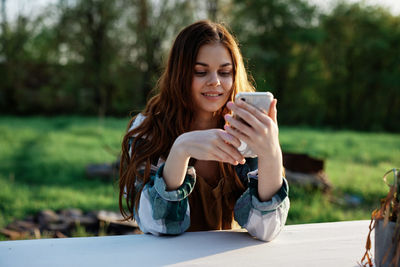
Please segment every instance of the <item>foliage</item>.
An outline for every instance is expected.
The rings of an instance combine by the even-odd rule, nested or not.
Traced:
[[[286,124],[328,125],[344,128],[399,131],[395,118],[400,118],[398,106],[400,105],[400,69],[397,45],[400,41],[400,18],[392,16],[389,12],[378,8],[366,7],[359,4],[352,5],[341,3],[336,6],[331,13],[318,16],[317,10],[302,0],[268,1],[237,1],[238,15],[234,25],[246,57],[250,60],[250,65],[259,89],[272,91],[279,101],[280,121]]]
[[[400,112],[398,108],[400,104],[400,74],[399,55],[395,51],[400,41],[400,17],[394,17],[386,11],[380,9],[364,8],[358,5],[338,5],[331,15],[322,17],[320,27],[324,29],[325,39],[319,46],[326,79],[325,96],[326,103],[335,103],[335,109],[327,109],[326,122],[336,126],[345,126],[352,125],[354,129],[398,130],[398,124],[395,118],[400,118]]]
[[[259,1],[255,0],[243,1],[235,1],[237,10],[237,19],[232,22],[234,28],[241,42],[244,55],[249,58],[251,71],[254,76],[258,89],[262,91],[271,91],[279,102],[280,120],[285,123],[313,122],[313,118],[306,119],[313,110],[320,109],[323,113],[323,107],[317,91],[320,85],[319,71],[320,67],[318,56],[315,51],[315,47],[322,37],[321,31],[312,24],[316,16],[316,7],[309,6],[305,0],[298,0],[272,1],[267,0]]]
[[[193,21],[193,9],[191,1],[165,1],[160,5],[156,6],[157,1],[119,0],[115,1],[95,0],[81,0],[77,1],[60,1],[57,5],[49,7],[39,18],[28,18],[20,14],[13,29],[11,22],[3,21],[1,34],[0,59],[0,106],[0,112],[15,114],[94,114],[101,116],[108,114],[127,114],[131,109],[139,110],[143,107],[147,97],[159,74],[165,52],[165,41],[171,41],[173,35],[183,26]],[[175,15],[177,11],[182,11],[179,17]]]
[[[259,91],[271,90],[278,99],[280,122],[287,125],[331,126],[337,128],[378,131],[399,131],[400,106],[400,61],[397,45],[400,41],[400,17],[392,15],[386,10],[361,4],[337,4],[331,12],[322,14],[305,0],[237,0],[199,1],[181,0],[167,1],[145,0],[85,0],[69,1],[63,0],[45,9],[36,17],[21,15],[12,21],[7,20],[5,12],[2,13],[0,40],[0,112],[21,115],[43,114],[48,115],[72,114],[81,115],[126,115],[130,111],[138,111],[143,108],[160,74],[173,38],[183,27],[196,20],[208,17],[229,23],[241,44],[241,48]]]

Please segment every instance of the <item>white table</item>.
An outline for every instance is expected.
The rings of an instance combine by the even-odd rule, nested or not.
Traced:
[[[149,235],[139,235],[96,237],[10,241],[0,242],[0,267],[37,266],[118,266],[157,266],[162,265],[185,266],[286,266],[294,267],[305,266],[356,266],[364,253],[369,221],[347,221],[342,222],[293,225],[286,226],[277,239],[271,242],[262,242],[252,238],[244,230],[234,231],[218,231],[185,233],[179,236],[166,236],[160,237]]]

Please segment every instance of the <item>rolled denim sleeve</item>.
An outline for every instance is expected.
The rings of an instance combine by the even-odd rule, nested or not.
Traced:
[[[289,190],[287,180],[283,177],[283,182],[282,186],[277,193],[273,196],[271,200],[263,202],[259,200],[258,193],[258,170],[248,173],[249,181],[248,188],[238,200],[237,200],[234,211],[235,220],[243,227],[247,229],[250,234],[264,241],[271,241],[277,236],[285,225],[290,205],[288,194]]]
[[[163,163],[157,171],[156,174],[152,176],[150,182],[145,185],[141,193],[138,211],[135,215],[135,218],[141,230],[145,233],[151,233],[156,235],[165,234],[180,234],[186,231],[190,225],[190,209],[188,201],[188,197],[193,190],[196,180],[195,171],[193,167],[188,167],[184,182],[178,189],[171,191],[167,191],[165,182],[162,176],[164,165]]]

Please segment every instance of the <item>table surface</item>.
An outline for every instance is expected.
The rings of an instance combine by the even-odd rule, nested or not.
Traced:
[[[177,236],[166,236],[158,237],[147,234],[136,235],[74,238],[9,241],[0,241],[0,266],[94,266],[98,267],[105,266],[197,266],[287,266],[357,266],[365,251],[365,245],[368,232],[369,220],[326,223],[306,224],[285,226],[279,236],[271,242],[264,242],[254,239],[244,230],[215,231],[203,232],[190,232]]]

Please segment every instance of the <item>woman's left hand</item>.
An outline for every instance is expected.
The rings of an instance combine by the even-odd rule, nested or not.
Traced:
[[[274,99],[271,103],[268,113],[264,112],[245,102],[239,99],[235,103],[231,102],[228,102],[227,107],[235,114],[244,120],[249,125],[247,125],[229,114],[225,115],[225,120],[230,124],[225,126],[225,130],[230,134],[245,142],[258,157],[268,161],[271,163],[275,162],[281,165],[282,159],[281,150],[278,137],[277,112],[276,105],[278,100]]]
[[[283,182],[282,177],[283,166],[282,163],[282,154],[279,142],[278,134],[277,115],[276,105],[277,101],[275,98],[271,103],[268,113],[261,111],[239,99],[236,103],[228,102],[227,107],[244,120],[246,124],[228,114],[224,116],[229,125],[224,126],[226,131],[233,136],[247,143],[247,144],[258,157],[258,196],[261,201],[267,201],[271,199],[281,187]]]

